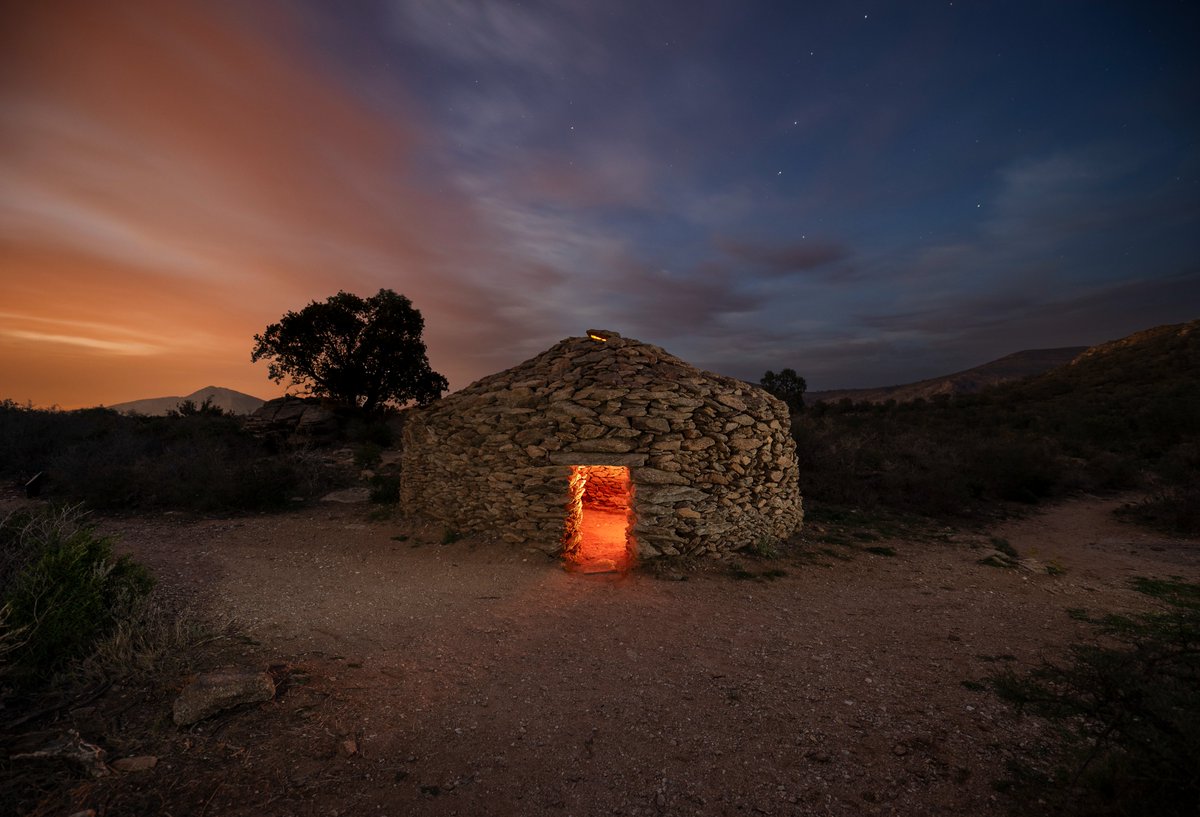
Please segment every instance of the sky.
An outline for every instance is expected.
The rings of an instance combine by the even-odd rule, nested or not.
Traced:
[[[41,0],[6,4],[0,34],[0,398],[71,408],[224,386],[264,397],[283,393],[250,358],[253,336],[285,313],[344,290],[366,296],[386,287],[408,296],[425,317],[430,362],[457,389],[593,327],[656,344],[703,368],[757,382],[766,369],[795,368],[814,389],[889,385],[957,371],[1023,349],[1092,344],[1200,316],[1200,12],[1195,3],[1080,0],[918,2],[374,0],[353,3],[198,0]]]

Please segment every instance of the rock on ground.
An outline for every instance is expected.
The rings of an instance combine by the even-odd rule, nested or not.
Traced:
[[[275,684],[266,672],[226,669],[201,674],[184,689],[174,705],[173,712],[174,723],[181,726],[190,725],[227,709],[246,703],[269,701],[275,696]]]

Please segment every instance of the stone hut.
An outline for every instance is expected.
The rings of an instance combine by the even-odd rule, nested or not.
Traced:
[[[482,379],[424,409],[414,410],[405,425],[400,494],[405,511],[462,533],[480,533],[536,547],[571,563],[617,569],[662,555],[721,555],[753,545],[772,544],[791,535],[803,521],[795,449],[789,430],[789,410],[783,402],[749,383],[696,369],[658,347],[602,330],[588,330],[587,336],[569,338],[521,365]]]

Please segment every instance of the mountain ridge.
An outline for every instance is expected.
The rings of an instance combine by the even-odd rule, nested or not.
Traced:
[[[918,399],[928,399],[941,394],[960,394],[976,392],[991,386],[1035,376],[1070,363],[1095,347],[1073,346],[1044,349],[1022,350],[962,371],[910,383],[870,388],[815,391],[806,395],[807,402],[837,402],[846,398],[856,402],[880,403],[888,401],[907,402]]]
[[[209,399],[212,405],[230,414],[244,415],[252,413],[266,401],[260,398],[227,388],[214,386],[207,386],[185,396],[171,396],[141,399],[114,404],[106,407],[127,414],[139,414],[149,416],[162,416],[178,408],[179,404],[185,401],[191,401],[198,405]]]

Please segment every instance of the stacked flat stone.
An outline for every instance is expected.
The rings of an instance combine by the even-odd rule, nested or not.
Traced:
[[[681,555],[722,555],[751,546],[773,544],[793,534],[803,518],[794,443],[789,432],[789,410],[783,402],[749,383],[696,369],[658,347],[602,330],[588,330],[588,336],[569,338],[512,369],[488,376],[424,409],[413,410],[405,428],[400,498],[405,512],[465,533],[488,535],[560,555],[577,535],[569,510],[581,497],[571,484],[572,465],[627,466],[631,483],[634,546],[639,559]]]

